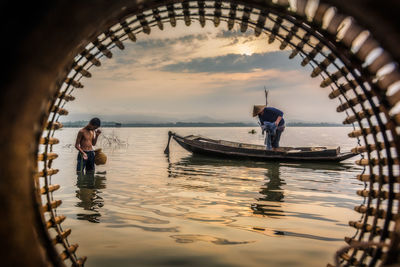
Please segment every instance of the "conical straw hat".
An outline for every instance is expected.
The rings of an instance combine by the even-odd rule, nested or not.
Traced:
[[[254,105],[253,110],[253,117],[257,116],[257,115],[263,111],[266,106],[267,105]]]

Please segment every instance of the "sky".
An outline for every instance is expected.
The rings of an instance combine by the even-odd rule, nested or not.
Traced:
[[[237,27],[229,32],[225,24],[215,28],[209,21],[203,29],[197,23],[188,28],[179,20],[177,27],[173,28],[166,24],[163,31],[153,27],[150,36],[143,33],[137,35],[138,42],[124,41],[125,50],[113,49],[112,59],[103,58],[101,67],[91,67],[92,78],[83,78],[84,89],[75,89],[76,100],[66,105],[71,114],[62,121],[89,120],[93,115],[109,121],[130,122],[172,122],[176,121],[231,122],[250,122],[255,120],[251,117],[252,105],[265,103],[264,86],[269,90],[269,105],[282,110],[286,121],[323,122],[341,123],[344,116],[335,112],[338,102],[328,99],[329,89],[319,87],[320,78],[310,78],[311,68],[301,66],[299,56],[289,61],[290,51],[279,51],[279,42],[268,44],[266,35],[255,37],[252,29],[242,34]]]

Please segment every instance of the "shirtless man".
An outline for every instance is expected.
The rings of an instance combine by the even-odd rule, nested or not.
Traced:
[[[76,141],[75,148],[79,151],[77,159],[77,172],[82,174],[85,169],[87,173],[88,172],[94,172],[95,166],[94,160],[95,156],[95,153],[92,146],[96,145],[97,139],[101,132],[102,131],[98,129],[101,124],[100,119],[94,118],[90,120],[89,124],[85,127],[79,130]]]

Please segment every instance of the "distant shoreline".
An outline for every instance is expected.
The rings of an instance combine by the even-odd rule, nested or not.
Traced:
[[[259,125],[251,123],[214,123],[188,122],[166,123],[127,123],[107,122],[103,122],[101,127],[108,128],[130,128],[134,127],[141,128],[149,127],[154,128],[180,127],[255,127],[259,127]],[[287,123],[286,126],[289,127],[348,127],[349,125],[338,124],[332,123]],[[86,126],[88,122],[84,121],[79,121],[77,122],[66,122],[62,123],[65,128],[71,128],[82,127]]]

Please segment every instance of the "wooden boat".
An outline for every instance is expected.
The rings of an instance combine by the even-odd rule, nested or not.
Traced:
[[[277,150],[266,150],[265,145],[255,145],[222,140],[217,140],[195,135],[191,135],[183,137],[175,133],[169,132],[168,144],[164,152],[167,154],[169,153],[169,145],[171,137],[180,145],[187,150],[195,154],[200,154],[209,156],[231,158],[242,158],[254,160],[269,161],[312,161],[339,162],[358,155],[351,152],[341,153],[339,147],[281,147]]]

